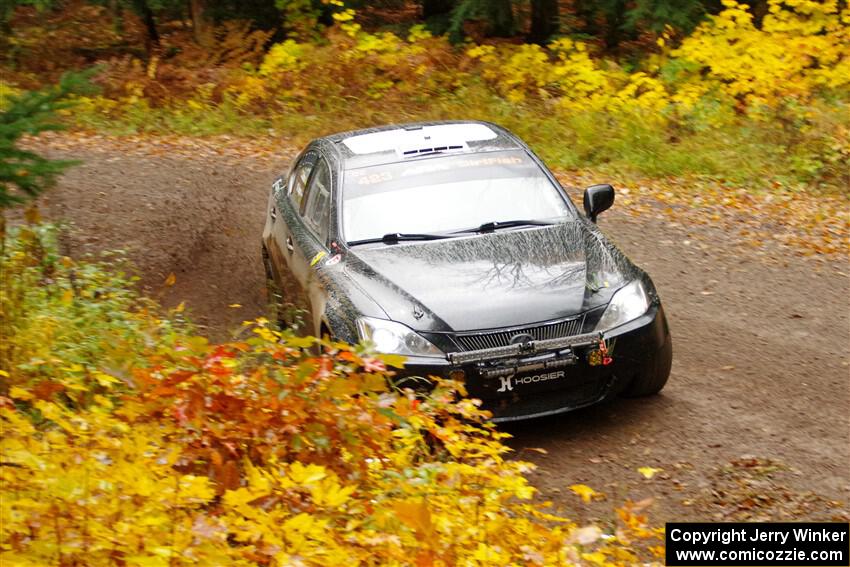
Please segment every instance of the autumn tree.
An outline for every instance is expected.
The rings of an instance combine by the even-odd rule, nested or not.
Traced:
[[[9,46],[9,40],[12,35],[12,31],[10,23],[16,9],[20,6],[34,6],[40,11],[45,11],[54,7],[54,0],[0,0],[0,54],[8,50]]]

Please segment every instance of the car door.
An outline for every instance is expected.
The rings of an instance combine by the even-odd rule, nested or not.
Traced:
[[[311,175],[319,157],[318,151],[309,148],[298,160],[292,169],[286,183],[286,187],[275,195],[275,206],[271,211],[272,223],[269,252],[274,258],[273,265],[283,267],[277,274],[283,297],[283,318],[291,327],[300,328],[301,319],[309,324],[309,305],[303,292],[302,282],[306,281],[308,262],[303,256],[303,250],[295,244],[298,234],[304,230],[300,211],[305,203],[306,190]]]
[[[292,237],[295,250],[294,258],[303,263],[298,269],[293,271],[299,284],[303,302],[307,305],[312,316],[306,331],[315,336],[320,333],[320,323],[326,300],[326,290],[319,276],[320,270],[329,259],[328,241],[331,186],[330,166],[327,160],[320,157],[312,171],[301,204],[299,229],[293,225]]]

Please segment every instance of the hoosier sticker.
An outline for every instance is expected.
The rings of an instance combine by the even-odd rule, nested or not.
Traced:
[[[500,388],[496,391],[500,393],[513,390],[515,386],[559,379],[565,377],[565,371],[553,371],[553,372],[522,376],[506,376],[500,377],[501,383]]]

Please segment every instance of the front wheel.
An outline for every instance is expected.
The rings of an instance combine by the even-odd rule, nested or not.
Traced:
[[[672,338],[668,335],[666,343],[656,354],[653,360],[646,365],[645,369],[636,375],[622,393],[623,397],[642,397],[656,394],[662,390],[667,382],[669,377],[672,365]]]

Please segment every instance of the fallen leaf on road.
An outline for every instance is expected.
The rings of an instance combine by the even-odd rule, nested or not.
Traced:
[[[591,500],[601,498],[603,495],[599,493],[592,488],[586,485],[582,484],[574,484],[569,487],[575,494],[581,497],[584,502],[590,502]]]
[[[657,473],[662,471],[663,469],[656,468],[650,467],[641,467],[637,469],[639,473],[648,479],[652,479]]]

